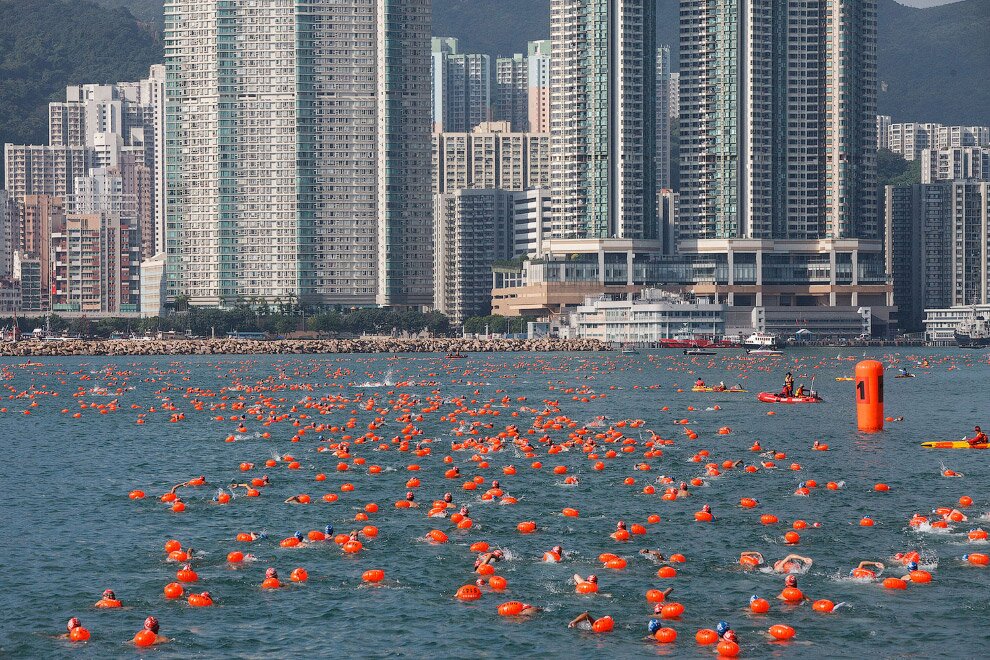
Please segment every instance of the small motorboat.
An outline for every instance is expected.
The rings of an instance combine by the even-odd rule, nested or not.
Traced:
[[[463,359],[468,357],[467,355],[457,352],[459,353],[449,353],[445,355],[446,360],[447,359]]]
[[[717,352],[698,348],[696,349],[685,349],[683,352],[684,355],[693,356],[712,356],[717,355]]]

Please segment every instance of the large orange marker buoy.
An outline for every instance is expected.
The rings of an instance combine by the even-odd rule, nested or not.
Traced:
[[[855,396],[857,408],[857,421],[859,430],[865,432],[875,432],[883,430],[884,422],[883,379],[884,367],[882,363],[874,360],[863,360],[857,364],[855,372]]]

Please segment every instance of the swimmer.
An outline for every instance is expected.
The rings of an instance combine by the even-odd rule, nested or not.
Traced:
[[[626,528],[626,523],[623,521],[618,521],[616,525],[616,531],[627,531]]]
[[[798,583],[796,575],[788,575],[785,579],[785,589],[798,589]],[[777,599],[789,602],[794,602],[793,599],[785,598],[783,590],[777,597]],[[806,601],[810,601],[810,599],[802,593],[801,596],[801,602]]]
[[[561,561],[564,555],[564,551],[562,545],[554,545],[549,551],[544,553],[543,557],[543,561],[553,563]]]
[[[409,507],[414,508],[420,506],[415,501],[415,494],[411,491],[406,492],[405,500],[409,503]]]
[[[176,494],[176,492],[180,487],[197,486],[203,485],[206,483],[204,475],[179,484],[174,485],[168,492],[172,494]]]
[[[589,611],[585,611],[570,622],[568,624],[567,628],[574,628],[576,627],[582,630],[592,630],[596,619],[590,615]]]
[[[690,493],[686,482],[681,482],[675,495],[677,499],[678,498],[689,497]]]
[[[153,616],[149,616],[145,620],[142,631],[139,631],[135,637],[142,634],[145,631],[149,631],[155,635],[154,640],[150,644],[155,644],[167,642],[167,638],[159,634],[160,627],[157,618]]]
[[[702,507],[700,512],[703,513],[711,514],[712,513],[711,506],[708,504],[704,504]],[[712,520],[714,520],[715,519],[713,515]]]
[[[75,641],[85,641],[89,639],[90,635],[88,630],[83,627],[80,621],[77,617],[71,617],[66,624],[67,633],[59,637]]]
[[[486,565],[503,560],[504,558],[504,553],[500,550],[496,550],[491,552],[486,552],[479,555],[475,562],[474,566],[475,570],[482,565]]]
[[[598,584],[598,579],[597,575],[593,574],[590,575],[586,578],[584,578],[578,574],[574,574],[573,579],[575,585],[579,585],[585,583],[594,584]]]
[[[251,541],[267,538],[267,534],[263,533],[255,532],[247,532],[247,534],[250,538]]]
[[[765,564],[765,560],[762,554],[756,551],[744,551],[740,553],[739,563],[744,566],[755,567],[760,566]]]
[[[718,635],[720,640],[732,642],[738,644],[738,639],[733,629],[732,631],[730,624],[725,621],[719,621],[716,626],[715,630]]]
[[[448,492],[443,495],[443,501],[447,504],[451,504],[452,502],[452,494]]]
[[[789,554],[784,558],[774,563],[773,568],[774,572],[783,574],[785,573],[804,572],[812,566],[813,562],[811,558],[802,556],[795,554]],[[789,578],[794,576],[788,576]]]
[[[908,573],[900,578],[901,579],[907,582],[911,582],[912,579],[910,574],[915,571],[919,570],[919,565],[917,561],[911,560],[906,564],[906,568]]]
[[[850,576],[856,578],[875,579],[882,573],[885,568],[883,563],[871,561],[861,561],[858,566],[850,571]],[[871,567],[875,570],[866,567]]]
[[[655,603],[654,608],[654,614],[661,614],[663,608],[665,604],[664,601],[670,594],[674,589],[673,587],[669,587],[661,591],[662,597],[659,602]]]
[[[284,500],[284,503],[298,503],[303,504],[308,503],[303,500],[301,495],[294,495]]]
[[[958,509],[952,509],[951,511],[942,515],[943,520],[947,522],[964,522],[968,521],[968,517]]]
[[[665,562],[666,558],[664,556],[659,550],[641,549],[638,553],[650,559],[655,562]]]
[[[94,604],[95,607],[100,608],[120,608],[122,605],[121,601],[117,599],[114,592],[110,589],[106,589],[103,593],[101,599]]]

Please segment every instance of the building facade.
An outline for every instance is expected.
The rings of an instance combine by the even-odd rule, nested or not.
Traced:
[[[966,147],[949,147],[936,149],[930,148],[923,150],[921,154],[921,182],[925,184],[957,180],[990,181],[990,147],[968,146]]]
[[[51,294],[52,310],[56,312],[88,312],[95,313],[138,312],[140,291],[138,266],[140,261],[140,241],[137,227],[115,212],[67,214],[64,230],[51,235],[51,261],[52,271]]]
[[[551,4],[551,101],[553,232],[558,238],[627,238],[650,239],[657,238],[655,154],[656,52],[655,3],[645,0],[559,0]]]
[[[240,299],[320,304],[426,306],[432,299],[432,239],[429,180],[430,170],[429,3],[425,0],[354,0],[329,4],[296,0],[278,3],[230,3],[217,0],[167,0],[165,5],[167,222],[166,227],[168,296],[186,295],[194,305],[229,305]]]
[[[907,186],[887,186],[885,215],[887,239],[886,252],[886,266],[893,279],[894,304],[899,307],[899,320],[905,330],[920,331],[926,309],[989,303],[990,269],[988,222],[990,215],[990,183],[957,181]]]
[[[677,295],[657,289],[645,289],[640,295],[588,298],[570,314],[570,335],[576,338],[595,339],[606,342],[646,345],[677,337],[694,337],[722,338],[726,333],[726,305],[703,299],[688,300]]]
[[[434,196],[435,256],[434,270],[435,274],[434,297],[435,309],[447,315],[453,324],[461,324],[469,317],[487,315],[491,308],[492,267],[495,261],[509,259],[512,255],[514,233],[513,229],[515,206],[513,193],[501,190],[465,189]]]
[[[547,40],[529,41],[528,48],[527,66],[528,82],[528,131],[535,133],[550,133],[550,120],[551,116],[550,110],[551,96],[550,92],[551,50],[551,41]]]
[[[432,41],[432,55],[431,59],[433,112],[433,132],[468,132],[479,124],[492,120],[493,98],[493,86],[491,78],[491,60],[487,54],[468,54],[459,52],[457,39],[446,37],[434,37]],[[513,72],[509,70],[507,75],[511,78]]]
[[[441,133],[433,135],[433,194],[446,193],[465,188],[497,189],[514,191],[549,187],[551,138],[546,134],[518,133],[510,131],[508,122],[482,123],[469,133]]]

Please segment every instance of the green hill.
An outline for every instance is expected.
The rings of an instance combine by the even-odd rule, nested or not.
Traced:
[[[147,76],[149,66],[162,60],[162,49],[154,33],[144,28],[124,9],[107,9],[88,2],[52,0],[0,0],[0,143],[48,143],[47,103],[65,99],[65,85],[96,82],[100,83],[136,80]]]

